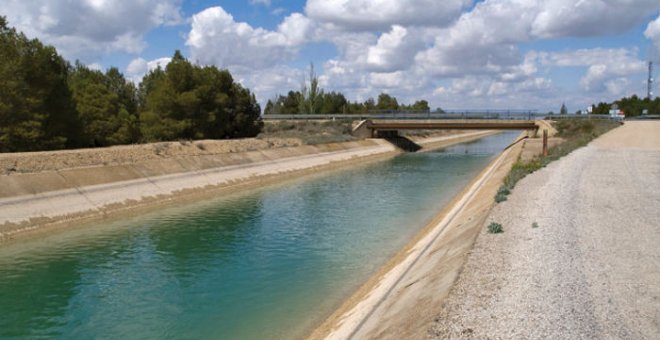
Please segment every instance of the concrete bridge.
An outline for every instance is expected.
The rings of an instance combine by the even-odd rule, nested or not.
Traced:
[[[528,120],[480,120],[476,119],[466,120],[436,120],[430,119],[428,120],[363,120],[356,125],[353,130],[353,134],[360,137],[371,138],[382,136],[388,136],[397,135],[397,131],[402,130],[438,130],[442,129],[447,130],[531,130],[538,131],[540,121]]]

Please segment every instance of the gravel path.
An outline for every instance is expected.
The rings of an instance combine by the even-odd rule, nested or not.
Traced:
[[[496,221],[504,226],[504,234],[487,234],[484,227],[462,272],[429,334],[429,338],[548,339],[660,339],[660,122],[632,122],[607,134],[595,142],[554,163],[519,182],[509,200],[496,206],[487,222]],[[531,227],[536,221],[538,228]]]

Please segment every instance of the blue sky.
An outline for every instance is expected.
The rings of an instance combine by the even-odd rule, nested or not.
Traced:
[[[164,66],[177,48],[193,62],[229,69],[237,80],[254,91],[261,103],[291,89],[299,89],[312,62],[325,90],[342,91],[350,100],[364,100],[386,91],[406,103],[425,98],[434,106],[452,109],[518,109],[557,110],[564,101],[572,112],[600,101],[609,101],[634,94],[645,96],[647,59],[660,57],[660,3],[656,0],[489,0],[485,1],[459,0],[308,0],[304,1],[266,0],[234,1],[180,0],[8,0],[1,12],[13,26],[56,47],[69,60],[80,59],[83,63],[103,69],[115,65],[136,83],[149,70],[159,65]]]

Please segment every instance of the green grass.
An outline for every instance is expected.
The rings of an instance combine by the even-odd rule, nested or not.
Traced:
[[[491,222],[488,226],[488,232],[493,234],[502,233],[504,232],[503,228],[501,224],[495,222]]]
[[[590,141],[608,131],[620,125],[619,123],[610,121],[602,120],[593,121],[587,120],[572,120],[568,119],[553,123],[558,132],[557,136],[563,138],[564,142],[556,146],[549,149],[547,157],[537,157],[527,162],[519,161],[515,162],[495,197],[495,201],[499,203],[507,200],[507,196],[511,193],[518,181],[539,169],[581,147],[587,145]]]
[[[351,121],[346,121],[278,121],[274,122],[266,122],[261,132],[256,138],[299,138],[303,143],[308,145],[350,141],[357,139],[351,135]]]

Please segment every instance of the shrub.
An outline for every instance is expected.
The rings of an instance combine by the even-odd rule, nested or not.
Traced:
[[[494,234],[501,233],[503,232],[503,228],[501,224],[495,222],[491,222],[488,226],[488,232]]]
[[[539,226],[537,222],[533,222],[532,224],[532,228],[538,228]]]
[[[495,201],[498,203],[502,202],[507,200],[507,196],[510,194],[510,190],[503,186],[499,188],[495,197]]]

